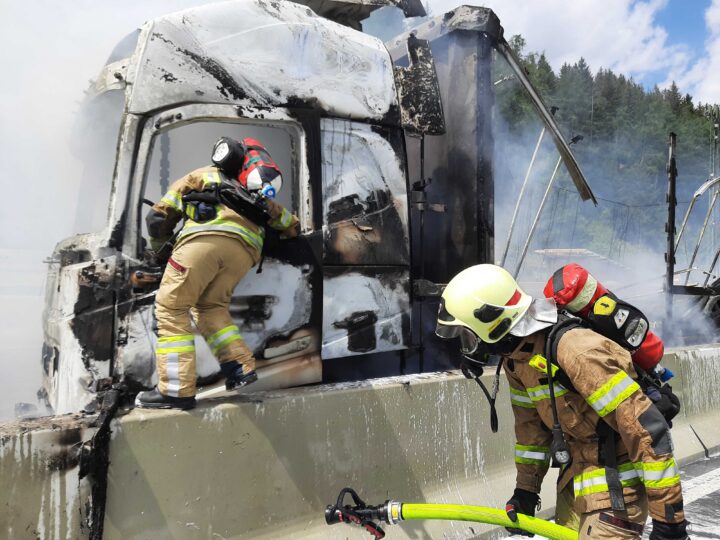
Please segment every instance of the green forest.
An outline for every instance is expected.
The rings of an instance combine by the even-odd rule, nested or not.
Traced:
[[[526,51],[526,44],[522,36],[513,36],[510,43],[548,107],[558,107],[556,117],[567,139],[580,134],[584,138],[573,150],[599,202],[596,209],[589,203],[580,203],[568,178],[560,177],[545,210],[533,249],[579,247],[590,249],[604,256],[620,260],[638,248],[663,254],[665,246],[668,134],[672,131],[677,134],[678,194],[677,222],[679,226],[693,192],[711,175],[713,146],[713,125],[720,117],[719,105],[695,103],[691,95],[682,93],[674,83],[667,89],[647,89],[632,79],[604,68],[593,71],[583,58],[572,64],[564,64],[556,74],[543,53]],[[540,125],[529,101],[520,85],[502,83],[509,70],[495,61],[496,108],[507,132],[507,138],[496,136],[496,154],[522,146],[531,150],[537,138]],[[693,222],[696,231],[707,207],[699,204]],[[500,202],[504,199],[502,180],[496,174],[496,196]],[[511,198],[516,196],[518,184],[517,169],[510,184]],[[496,222],[498,240],[504,242],[503,222]],[[535,193],[531,209],[533,214],[539,203],[539,194]],[[548,173],[544,179],[540,178],[541,192],[547,183]],[[551,168],[552,160],[546,160],[545,171]]]

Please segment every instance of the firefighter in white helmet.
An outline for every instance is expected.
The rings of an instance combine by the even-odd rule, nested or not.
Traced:
[[[239,141],[222,136],[213,147],[212,165],[195,170],[175,182],[146,217],[152,246],[156,251],[171,238],[176,225],[185,217],[185,222],[177,237],[156,297],[156,314],[159,338],[156,352],[157,388],[138,394],[135,404],[140,407],[189,409],[195,406],[196,379],[195,344],[192,319],[219,362],[229,390],[257,381],[254,357],[229,313],[230,299],[237,284],[260,259],[265,237],[264,225],[282,232],[281,239],[298,235],[298,218],[273,199],[281,187],[282,179],[279,169],[260,141],[249,138]],[[221,188],[243,196],[231,200],[258,202],[230,208],[228,199],[218,199],[209,203],[198,199],[218,197]]]
[[[533,516],[538,505],[541,483],[552,461],[561,468],[557,489],[556,519],[558,523],[579,530],[579,538],[640,539],[648,513],[652,519],[651,540],[687,539],[681,484],[668,425],[663,416],[634,380],[637,376],[629,352],[611,340],[586,327],[567,325],[561,329],[553,300],[532,298],[521,290],[511,275],[498,265],[482,264],[463,270],[449,282],[443,293],[437,324],[437,334],[442,338],[460,337],[462,353],[478,361],[489,353],[500,354],[509,384],[512,408],[515,419],[516,489],[505,507],[514,522],[517,512]]]

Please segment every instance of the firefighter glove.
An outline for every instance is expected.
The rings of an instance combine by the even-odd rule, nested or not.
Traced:
[[[684,540],[689,539],[686,529],[687,527],[687,522],[685,521],[673,524],[652,520],[652,531],[649,537],[650,540]]]
[[[659,400],[655,402],[655,405],[661,413],[670,426],[672,426],[671,421],[680,411],[681,405],[678,397],[674,394],[670,385],[666,384],[659,389],[660,396]]]
[[[509,519],[514,522],[518,520],[517,515],[519,513],[534,517],[536,508],[539,504],[539,495],[520,488],[516,488],[511,498],[506,504],[505,509]],[[521,529],[506,527],[506,530],[511,534],[531,537],[535,535]]]

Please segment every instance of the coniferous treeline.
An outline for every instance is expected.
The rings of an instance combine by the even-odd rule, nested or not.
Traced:
[[[600,201],[599,213],[580,210],[579,217],[571,215],[578,210],[569,204],[554,205],[551,216],[545,218],[546,237],[552,245],[533,244],[537,247],[586,247],[607,256],[618,257],[629,246],[639,245],[654,250],[662,250],[665,242],[664,227],[667,208],[664,203],[667,186],[666,168],[668,132],[676,132],[678,140],[678,200],[687,202],[695,190],[710,176],[713,126],[720,116],[717,104],[696,104],[689,94],[682,95],[675,83],[663,90],[656,87],[649,91],[630,78],[607,69],[599,69],[594,75],[583,57],[573,64],[564,64],[556,74],[543,53],[525,52],[525,40],[516,35],[510,42],[547,105],[559,107],[556,117],[567,138],[580,134],[585,139],[573,149],[596,195],[608,201]],[[519,136],[537,125],[537,118],[520,85],[496,85],[497,108],[510,133]],[[568,237],[554,236],[548,227],[573,222],[573,245],[568,245]],[[563,182],[559,182],[555,198],[562,197]],[[686,206],[679,205],[678,222],[682,217]],[[502,78],[505,69],[498,67],[497,78]],[[546,223],[550,218],[555,225]]]

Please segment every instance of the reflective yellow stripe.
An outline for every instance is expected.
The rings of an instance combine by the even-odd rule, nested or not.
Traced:
[[[575,496],[578,497],[596,493],[606,492],[609,490],[604,467],[595,470],[579,474],[574,477],[574,488]],[[622,487],[629,487],[641,483],[641,475],[635,468],[634,463],[625,463],[618,467],[619,478]]]
[[[219,173],[214,171],[211,171],[202,173],[202,178],[204,187],[207,187],[211,185],[215,185],[220,183],[221,179]]]
[[[195,352],[195,346],[193,345],[191,346],[182,346],[172,347],[156,348],[156,354],[182,353],[187,352]]]
[[[546,465],[550,459],[549,448],[540,446],[530,445],[522,445],[518,443],[515,446],[515,462],[517,463],[535,465]]]
[[[587,402],[602,418],[613,411],[626,399],[636,391],[640,389],[639,385],[623,371],[619,372],[586,399]]]
[[[207,338],[208,344],[211,348],[214,355],[223,348],[234,341],[243,340],[238,327],[235,325],[230,325],[218,331]]]
[[[535,406],[527,392],[510,387],[511,399],[511,404],[515,406],[526,408],[535,408]]]
[[[236,222],[218,217],[218,218],[207,222],[199,223],[192,221],[187,221],[184,227],[178,236],[178,239],[200,232],[210,231],[227,232],[238,235],[251,246],[261,252],[264,240],[263,235],[255,233],[246,227]]]
[[[666,488],[680,483],[679,471],[673,457],[667,460],[659,462],[646,462],[636,463],[635,466],[641,477],[643,482],[647,488]]]
[[[163,354],[176,353],[191,352],[195,352],[194,340],[194,336],[192,335],[185,335],[165,337],[159,338],[156,350],[156,354]]]
[[[281,230],[287,229],[292,224],[293,218],[292,214],[286,209],[284,207],[281,214],[276,218],[268,223],[270,227]]]
[[[173,191],[169,191],[161,198],[161,202],[166,204],[171,207],[180,212],[183,212],[183,206],[182,197],[180,193]]]
[[[207,340],[208,344],[213,342],[219,337],[223,334],[230,330],[235,330],[239,331],[239,328],[235,325],[230,325],[221,329],[209,336],[208,336]]]

